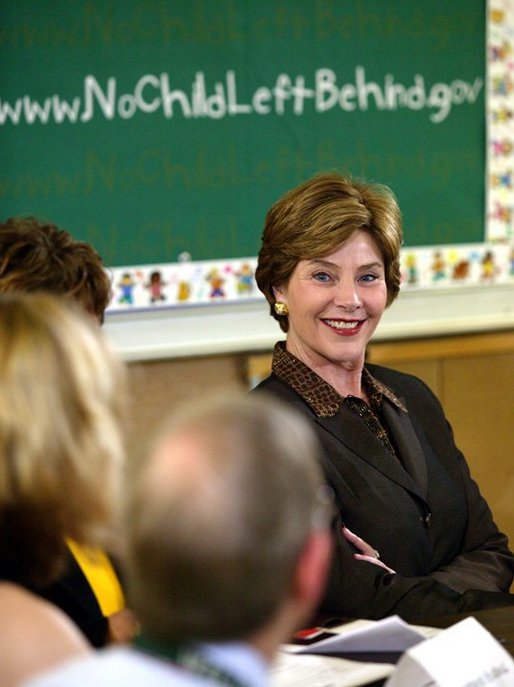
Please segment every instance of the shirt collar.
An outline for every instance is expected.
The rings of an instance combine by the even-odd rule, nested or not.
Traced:
[[[200,677],[212,683],[234,687],[262,687],[268,684],[268,671],[269,667],[263,655],[254,648],[250,644],[238,641],[213,643],[205,643],[191,642],[183,644],[170,644],[152,639],[144,634],[137,636],[134,642],[134,648],[142,653],[161,661],[167,662],[171,665],[179,666],[191,673],[191,677]]]
[[[345,400],[334,388],[286,349],[284,340],[275,345],[272,364],[273,373],[300,395],[318,417],[333,417],[338,413]],[[362,375],[362,383],[373,406],[379,408],[385,399],[405,412],[407,411],[404,405],[391,389],[371,375],[368,369],[364,367]]]
[[[248,687],[261,687],[268,684],[268,679],[269,667],[266,661],[260,652],[256,651],[250,644],[234,641],[235,642],[207,643],[201,645],[201,649],[206,658],[232,674]]]

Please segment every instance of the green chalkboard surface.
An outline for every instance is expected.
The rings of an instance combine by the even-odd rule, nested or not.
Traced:
[[[320,170],[335,169],[391,185],[403,210],[407,246],[484,241],[485,107],[485,4],[483,0],[209,0],[65,0],[6,0],[2,5],[0,32],[0,219],[21,213],[47,218],[97,246],[108,265],[117,266],[174,262],[184,250],[195,260],[256,256],[266,210],[284,191]]]

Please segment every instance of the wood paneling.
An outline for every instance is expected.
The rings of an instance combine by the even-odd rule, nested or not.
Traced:
[[[148,443],[165,420],[176,407],[190,398],[200,397],[219,388],[246,389],[246,381],[242,373],[239,359],[235,356],[216,356],[214,357],[133,363],[129,364],[130,397],[130,418],[128,434],[128,444],[129,458],[142,455],[147,449]]]

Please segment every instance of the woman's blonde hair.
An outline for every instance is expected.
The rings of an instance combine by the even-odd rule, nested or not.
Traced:
[[[286,285],[298,261],[325,257],[339,248],[356,230],[366,231],[375,241],[383,257],[387,290],[387,307],[391,304],[398,295],[400,286],[400,249],[402,242],[402,227],[401,214],[394,194],[387,186],[355,180],[335,172],[330,172],[318,175],[286,193],[272,206],[267,214],[255,277],[259,288],[270,304],[270,313],[279,323],[283,331],[289,330],[287,317],[277,314],[274,309],[275,299],[273,286]]]
[[[124,452],[121,425],[124,412],[124,372],[121,364],[106,344],[99,329],[85,314],[64,301],[50,295],[13,293],[0,295],[0,554],[5,555],[21,579],[40,583],[56,574],[64,551],[64,537],[69,536],[83,543],[100,544],[113,515],[119,471]]]

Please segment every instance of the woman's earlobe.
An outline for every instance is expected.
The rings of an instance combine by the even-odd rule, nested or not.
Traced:
[[[286,303],[280,301],[276,301],[274,304],[274,310],[277,315],[282,316],[287,316],[289,313],[288,307]]]

